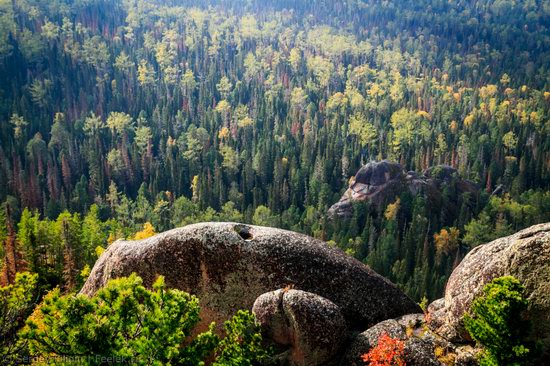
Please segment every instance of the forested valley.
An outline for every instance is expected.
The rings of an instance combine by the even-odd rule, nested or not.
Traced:
[[[305,233],[337,246],[396,283],[415,300],[439,298],[450,273],[466,253],[475,246],[550,218],[550,4],[546,1],[479,0],[350,1],[187,0],[0,0],[0,232],[3,285],[14,282],[16,272],[27,270],[37,274],[42,294],[57,286],[67,292],[79,289],[99,255],[114,241],[121,238],[138,239],[190,223],[206,221],[235,221],[283,228]],[[407,171],[421,172],[436,165],[448,165],[481,188],[475,197],[458,197],[450,185],[444,192],[441,207],[431,207],[422,196],[404,192],[385,208],[375,210],[366,203],[355,203],[351,218],[330,218],[326,211],[339,199],[362,164],[386,159],[400,164]],[[441,213],[447,199],[462,203],[451,215]]]

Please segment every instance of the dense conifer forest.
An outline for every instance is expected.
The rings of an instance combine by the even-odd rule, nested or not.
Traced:
[[[0,0],[0,225],[2,284],[14,283],[15,273],[25,269],[38,274],[38,284],[45,291],[59,285],[64,292],[78,289],[101,252],[117,238],[141,238],[185,224],[203,221],[233,221],[285,228],[315,236],[336,245],[396,283],[416,300],[438,298],[451,271],[471,248],[538,222],[550,221],[550,3],[538,0],[398,0],[298,1],[238,0]],[[452,165],[460,176],[477,184],[481,192],[474,197],[457,197],[451,186],[444,192],[441,207],[431,207],[422,196],[403,192],[387,207],[375,210],[366,203],[356,203],[351,218],[330,218],[326,213],[348,187],[349,178],[366,162],[385,159],[400,163],[405,170],[421,172],[434,165]],[[461,203],[455,213],[443,214],[446,199]]]

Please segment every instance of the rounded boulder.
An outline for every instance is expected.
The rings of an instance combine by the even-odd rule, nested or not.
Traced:
[[[332,361],[346,340],[347,334],[346,322],[340,311],[339,307],[330,301],[315,294],[303,291],[290,289],[291,290],[278,290],[261,295],[254,303],[253,312],[261,326],[265,338],[284,351],[279,356],[284,362],[294,366],[314,366],[323,365]]]
[[[376,273],[364,264],[319,240],[297,233],[278,229],[233,223],[200,223],[168,231],[140,241],[119,240],[109,246],[97,261],[81,292],[91,296],[111,279],[130,275],[134,272],[143,278],[145,285],[150,286],[159,275],[165,276],[165,285],[197,295],[201,302],[201,325],[206,326],[212,321],[223,322],[240,309],[250,310],[258,296],[264,293],[289,286],[324,297],[339,307],[350,329],[362,330],[382,320],[420,311],[419,306],[388,280]]]

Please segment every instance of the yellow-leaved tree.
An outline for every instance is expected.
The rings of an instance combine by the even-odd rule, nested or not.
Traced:
[[[143,230],[140,231],[136,233],[133,239],[134,240],[139,240],[148,238],[156,234],[155,230],[153,226],[150,222],[146,222],[143,226]]]

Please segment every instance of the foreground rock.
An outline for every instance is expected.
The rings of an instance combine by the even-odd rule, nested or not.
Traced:
[[[361,356],[369,352],[372,348],[377,346],[381,335],[385,334],[392,338],[402,340],[404,347],[403,360],[407,366],[424,366],[457,365],[465,366],[470,365],[476,365],[476,350],[468,346],[461,346],[457,347],[428,329],[425,323],[423,314],[413,314],[394,319],[390,319],[379,323],[356,336],[347,349],[341,362],[341,366],[364,366]]]
[[[395,163],[386,160],[378,162],[371,162],[362,167],[351,181],[348,189],[337,203],[329,209],[329,216],[336,217],[350,217],[353,213],[353,202],[360,201],[368,202],[373,207],[380,210],[384,208],[390,203],[394,202],[396,198],[407,190],[413,195],[421,194],[425,196],[433,210],[442,210],[443,214],[452,216],[457,214],[464,193],[469,193],[474,200],[480,190],[475,184],[458,176],[457,172],[453,167],[442,165],[429,168],[421,175],[414,172],[405,172],[400,164]],[[454,193],[450,200],[443,202],[443,191],[447,186]]]
[[[533,322],[533,338],[542,341],[546,356],[545,360],[549,360],[550,346],[550,223],[533,226],[508,237],[498,239],[487,244],[476,247],[470,252],[453,272],[447,284],[444,301],[439,300],[430,306],[431,327],[440,334],[453,341],[463,341],[468,339],[468,335],[463,327],[462,320],[465,313],[469,311],[473,299],[482,294],[482,287],[496,277],[510,275],[519,279],[525,287],[529,303],[529,307],[526,316]]]
[[[116,241],[104,252],[95,265],[81,292],[88,295],[93,294],[110,279],[130,275],[133,271],[143,278],[145,285],[151,285],[159,274],[165,276],[166,285],[195,294],[200,298],[202,311],[202,326],[206,326],[212,321],[223,322],[239,309],[251,309],[256,298],[264,293],[291,285],[298,289],[314,293],[331,301],[339,307],[350,329],[363,330],[380,321],[420,311],[419,307],[392,283],[374,272],[369,267],[320,241],[307,236],[283,230],[232,223],[203,223],[172,230],[141,241]]]
[[[254,303],[253,311],[261,327],[265,338],[271,340],[278,348],[282,348],[283,352],[278,356],[290,365],[299,366],[309,366],[324,365],[333,361],[347,338],[346,323],[338,306],[323,297],[307,292],[293,289],[289,290],[278,290],[261,295]]]

